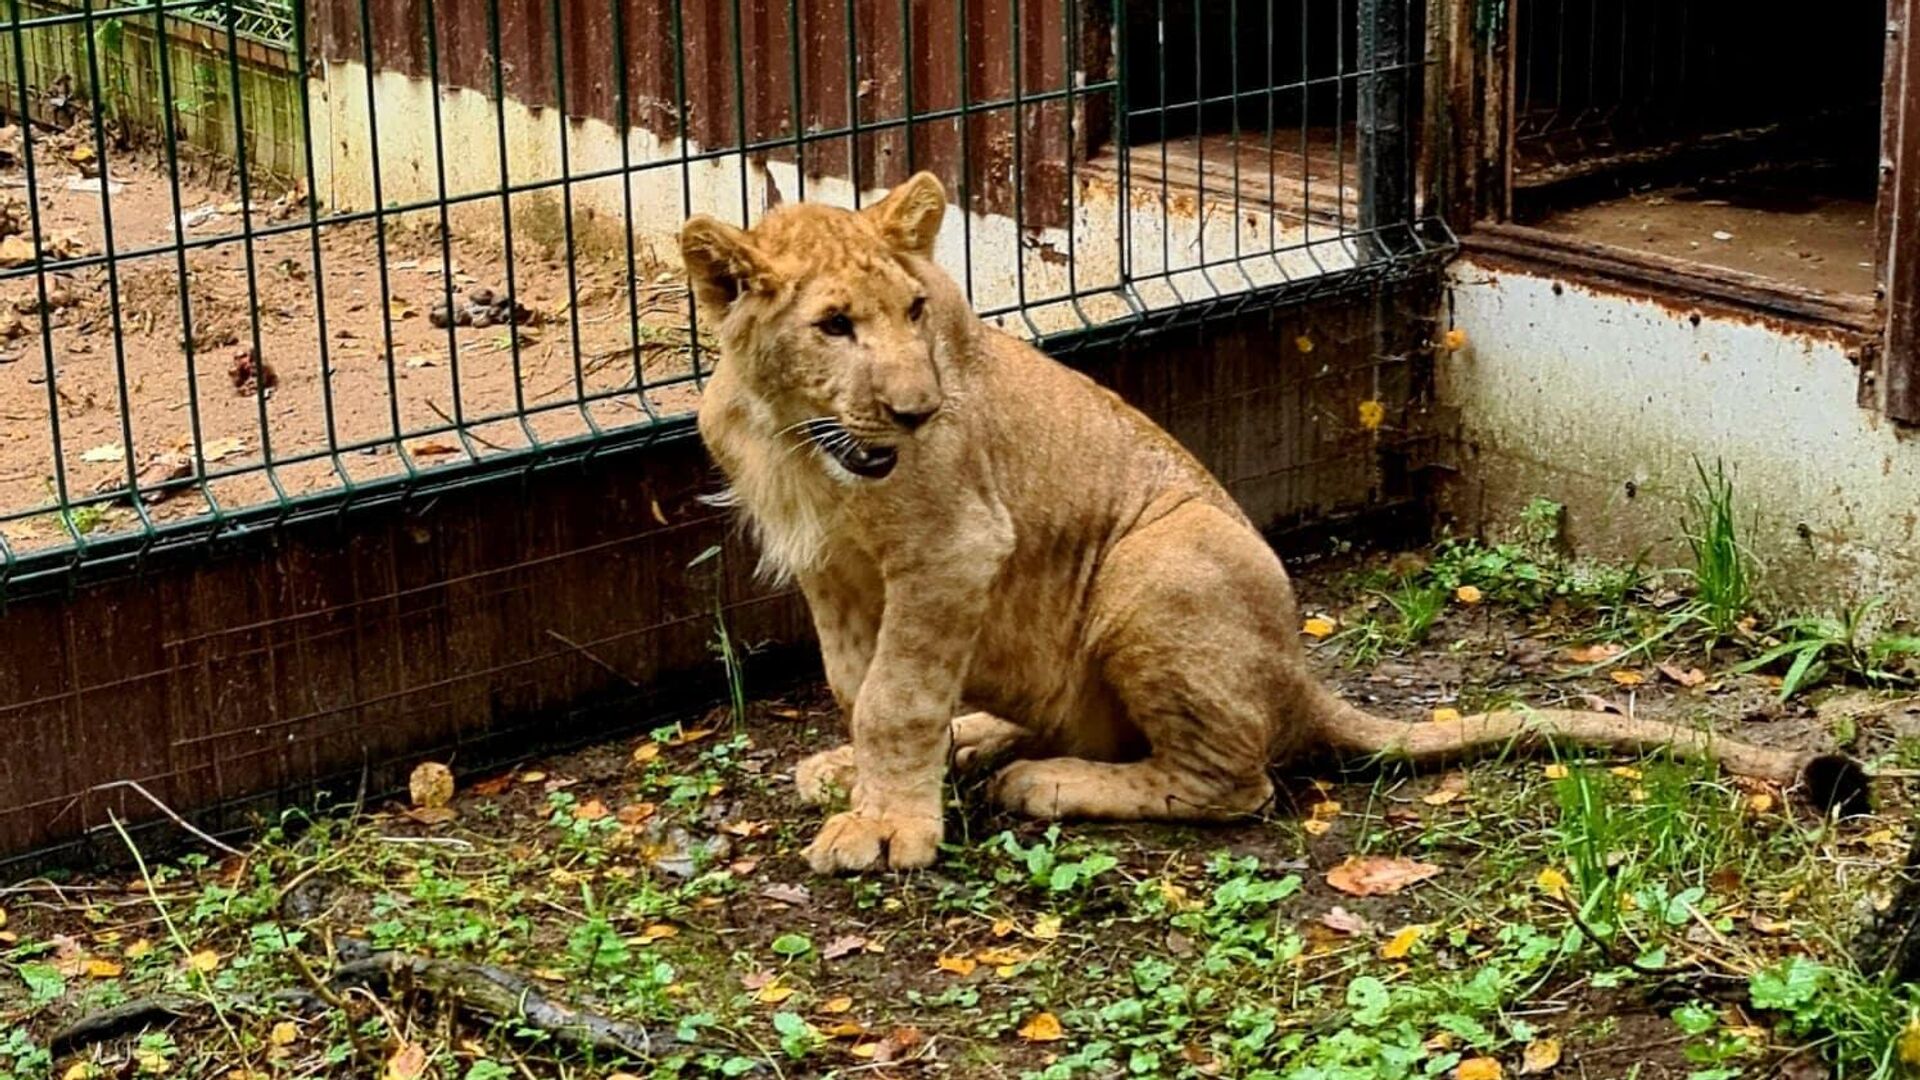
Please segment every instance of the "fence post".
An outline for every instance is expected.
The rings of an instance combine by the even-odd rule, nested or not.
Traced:
[[[1414,183],[1412,136],[1415,99],[1410,71],[1416,38],[1412,0],[1359,0],[1358,51],[1358,167],[1360,187],[1359,226],[1363,234],[1361,249],[1367,259],[1389,256],[1413,247]]]

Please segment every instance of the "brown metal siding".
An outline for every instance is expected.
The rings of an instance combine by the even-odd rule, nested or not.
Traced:
[[[1027,186],[1023,194],[1028,225],[1057,225],[1064,221],[1069,176],[1067,106],[1064,100],[1009,106],[971,117],[915,121],[910,155],[905,127],[909,84],[915,116],[985,102],[1063,91],[1069,84],[1069,51],[1078,51],[1084,82],[1105,77],[1107,42],[1097,5],[1081,0],[1019,0],[996,0],[738,0],[710,0],[437,0],[430,6],[438,44],[436,72],[427,51],[428,0],[320,0],[311,7],[311,39],[320,56],[392,71],[491,94],[495,79],[491,25],[496,11],[501,45],[498,76],[507,96],[529,106],[556,107],[562,87],[556,73],[554,41],[560,40],[568,114],[618,123],[622,79],[632,123],[667,138],[680,132],[679,81],[686,83],[686,126],[695,143],[708,150],[794,138],[794,56],[799,58],[799,109],[806,134],[892,123],[883,130],[826,139],[803,147],[808,175],[858,179],[864,189],[896,183],[917,168],[934,169],[955,193],[966,188],[980,211],[1007,214],[1015,207],[1016,141]],[[1081,100],[1075,159],[1085,160],[1088,137],[1100,138],[1111,103]],[[371,29],[372,50],[362,42],[362,4]],[[764,156],[791,161],[791,148],[769,148]],[[968,55],[964,79],[959,58],[963,31]],[[672,30],[678,7],[684,56]],[[614,43],[624,37],[627,55],[616,60]],[[1080,3],[1070,28],[1067,4]]]

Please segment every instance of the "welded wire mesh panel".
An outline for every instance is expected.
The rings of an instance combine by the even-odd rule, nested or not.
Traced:
[[[750,225],[779,202],[808,198],[859,207],[920,168],[942,176],[954,206],[936,252],[988,317],[1057,349],[1416,271],[1450,249],[1443,227],[1417,216],[1410,141],[1424,62],[1420,4],[1397,0],[323,0],[285,7],[277,0],[5,0],[0,82],[7,122],[0,153],[0,595],[78,568],[133,565],[156,550],[551,465],[684,433],[714,356],[678,271],[673,235],[688,213],[707,211]]]

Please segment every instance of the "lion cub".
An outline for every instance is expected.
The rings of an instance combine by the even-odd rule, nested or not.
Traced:
[[[1279,560],[1221,486],[1170,436],[1111,392],[981,321],[930,255],[947,203],[938,179],[922,173],[862,212],[801,203],[772,211],[750,232],[699,216],[682,229],[682,256],[704,318],[716,328],[722,357],[703,395],[698,428],[762,548],[766,573],[798,582],[810,606],[832,692],[850,719],[852,744],[808,759],[796,773],[803,795],[818,800],[837,785],[850,794],[850,809],[830,817],[806,854],[818,872],[928,866],[943,836],[943,780],[950,761],[1011,756],[989,788],[1000,805],[1036,817],[1217,820],[1260,810],[1272,796],[1269,763],[1330,747],[1424,758],[1555,733],[1613,746],[1671,745],[1759,775],[1795,780],[1809,760],[1656,724],[1575,713],[1498,714],[1416,726],[1372,717],[1337,700],[1310,676],[1291,587]]]

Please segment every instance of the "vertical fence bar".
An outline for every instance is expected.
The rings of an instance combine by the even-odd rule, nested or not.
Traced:
[[[377,55],[374,49],[370,6],[373,0],[357,0],[367,103],[373,213],[385,366],[393,449],[411,484],[418,472],[404,439],[405,428],[401,417],[392,323],[386,206],[378,120]],[[511,281],[511,228],[508,232],[509,289]],[[518,371],[516,354],[516,390],[518,386]],[[497,58],[498,39],[496,34],[495,45]]]
[[[509,144],[506,112],[509,99],[506,92],[500,0],[487,0],[487,17],[495,119],[496,149],[499,167],[499,185],[498,198],[503,228],[502,241],[508,320],[508,337],[516,417],[523,436],[531,447],[537,448],[543,445],[530,425],[526,409],[522,348],[517,319],[519,309],[517,285]],[[370,0],[360,0],[363,11]]]
[[[328,460],[348,499],[342,501],[342,509],[350,503],[355,484],[341,457],[333,388],[326,306],[326,287],[319,223],[319,198],[314,148],[311,94],[303,72],[298,89],[305,181],[304,209],[309,242],[318,344],[318,378],[323,409]],[[168,49],[163,46],[159,50],[163,93],[162,113],[167,122],[166,133],[176,240],[185,240],[181,215],[180,186]],[[292,29],[295,57],[307,57],[307,0],[297,0]],[[183,247],[175,252],[180,275],[183,327],[192,326],[186,286],[186,261]],[[204,475],[196,405],[194,436],[197,474]],[[161,9],[162,0],[155,0],[158,39],[166,41],[165,24]],[[192,365],[191,332],[186,334],[190,388]],[[324,79],[325,67],[322,59],[317,69]]]
[[[437,210],[441,264],[441,288],[448,353],[451,424],[465,454],[470,458],[478,457],[466,420],[461,373],[455,281],[445,148],[437,0],[422,0],[423,37],[427,55],[427,74],[430,93]]]
[[[1368,259],[1395,254],[1399,244],[1387,238],[1395,226],[1414,220],[1410,113],[1406,73],[1409,50],[1406,4],[1411,0],[1359,0],[1359,35],[1358,166],[1360,185],[1359,227],[1361,248]]]
[[[631,80],[628,59],[628,29],[625,0],[608,0],[611,10],[613,84],[620,148],[622,204],[621,215],[631,355],[635,397],[650,424],[659,420],[648,392],[640,319],[633,182]]]
[[[260,300],[252,201],[252,177],[246,128],[237,32],[233,19],[229,18],[225,30],[226,52],[231,91],[236,168],[240,198],[241,236],[248,302],[249,327],[257,424],[261,442],[262,469],[273,491],[279,513],[284,518],[290,504],[275,467],[272,436],[266,405],[268,395],[267,358],[265,354],[260,323]],[[387,354],[390,373],[393,360],[390,315],[382,310],[388,319]],[[386,268],[383,257],[381,271],[384,304],[386,300],[385,283]],[[374,160],[378,161],[377,145]]]

